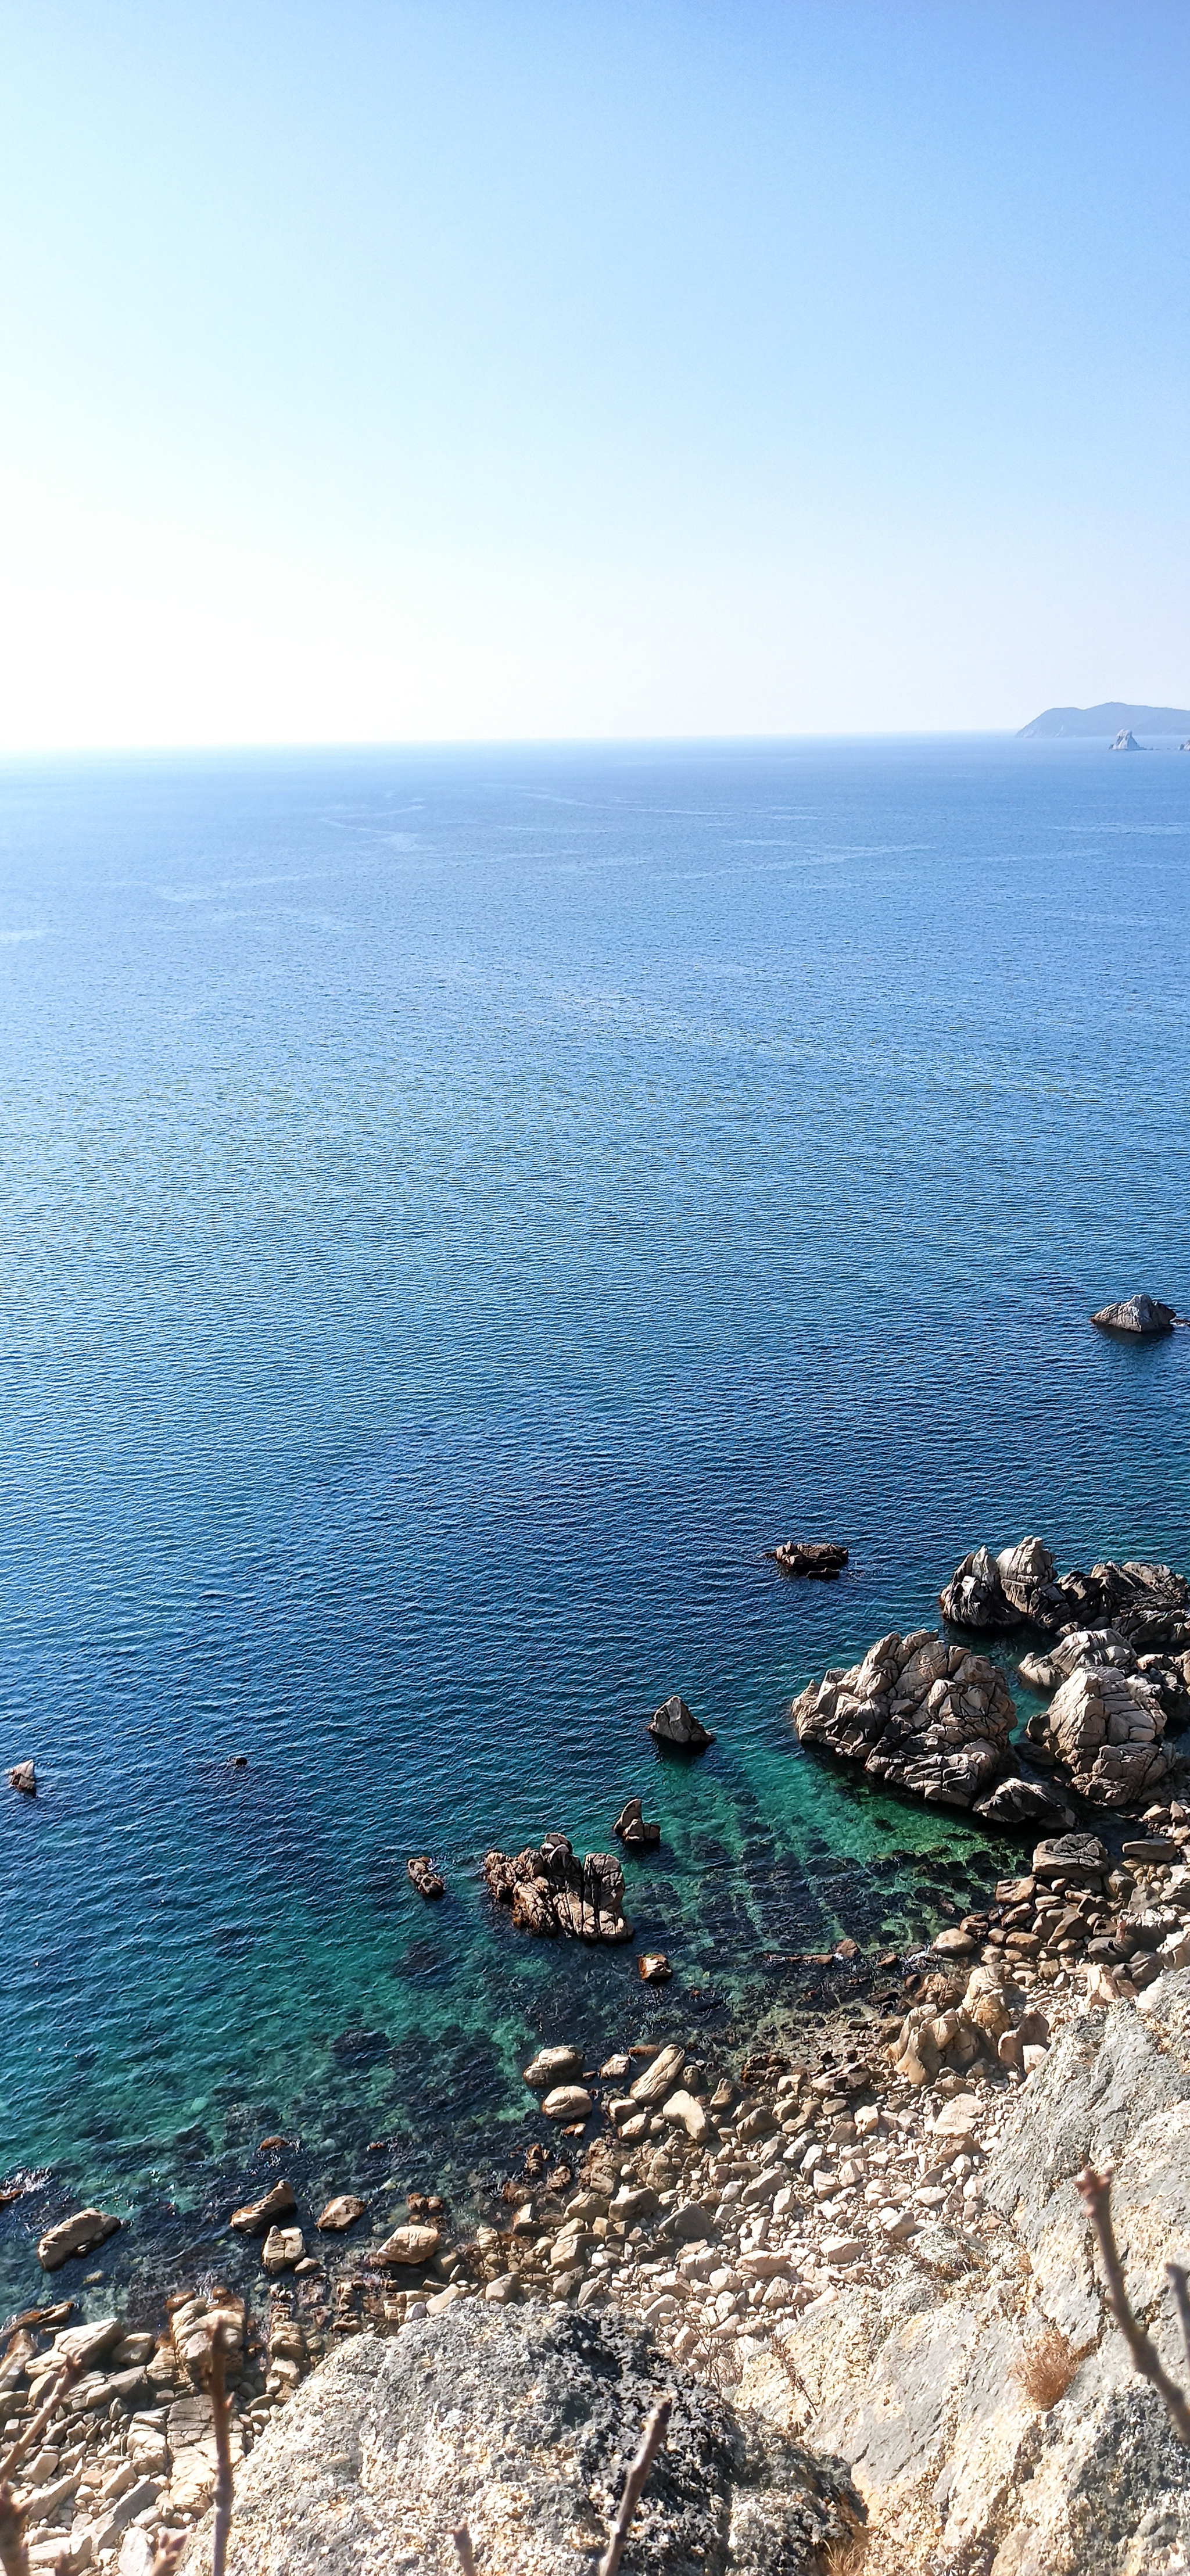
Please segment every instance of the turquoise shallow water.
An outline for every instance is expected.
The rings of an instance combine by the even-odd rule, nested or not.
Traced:
[[[0,2219],[0,2280],[16,2299],[37,2285],[30,2244],[47,2210],[94,2191],[137,2220],[105,2261],[200,2245],[263,2128],[300,2134],[310,2179],[349,2183],[373,2134],[391,2136],[394,2181],[477,2169],[524,2102],[516,2071],[535,2033],[609,2046],[664,2012],[680,2027],[781,1993],[771,1954],[913,1925],[978,1834],[865,1791],[796,1750],[784,1712],[803,1680],[886,1630],[931,1620],[937,1586],[968,1546],[1040,1530],[1068,1564],[1111,1552],[1190,1562],[1190,1336],[1132,1351],[1088,1330],[1090,1307],[1142,1285],[1186,1307],[1186,932],[1190,759],[986,742],[252,757],[29,766],[0,772],[2,1759],[37,1758],[38,1802],[0,1797],[6,2043],[0,2085],[3,2164],[52,2177]],[[558,1826],[595,1848],[633,1788],[664,1821],[662,1853],[629,1873],[638,1944],[601,1957],[515,1940],[477,1886],[478,1857]],[[794,1532],[844,1536],[853,1563],[834,1587],[783,1583],[761,1551]],[[718,1732],[696,1769],[658,1760],[641,1721],[675,1687]],[[433,1850],[451,1885],[431,1911],[405,1885],[405,1854]],[[635,1984],[635,1947],[665,1946],[677,1973],[660,2002]]]

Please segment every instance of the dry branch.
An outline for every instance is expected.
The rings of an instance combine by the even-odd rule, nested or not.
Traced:
[[[0,2560],[5,2576],[29,2576],[28,2554],[25,2539],[25,2510],[16,2506],[10,2483],[5,2479],[0,2485]]]
[[[1088,2166],[1077,2179],[1098,2243],[1110,2305],[1131,2352],[1134,2368],[1158,2390],[1179,2440],[1190,2447],[1190,2404],[1165,2371],[1152,2340],[1137,2319],[1128,2300],[1123,2269],[1114,2234],[1110,2206],[1112,2169],[1099,2172]]]
[[[155,2552],[149,2576],[174,2576],[187,2535],[183,2532],[161,2528],[156,2535]]]
[[[68,2359],[56,2375],[48,2396],[36,2415],[18,2436],[0,2462],[0,2482],[9,2480],[14,2470],[40,2439],[41,2434],[48,2426],[64,2395],[80,2374],[81,2364],[77,2359]]]
[[[230,2447],[230,2409],[225,2386],[226,2350],[222,2320],[216,2319],[211,2330],[206,2374],[212,2409],[212,2420],[217,2466],[213,2503],[212,2576],[224,2576],[233,2502],[233,2480]]]
[[[598,2576],[616,2576],[622,2550],[634,2512],[655,2457],[666,2439],[672,2408],[672,2398],[664,2398],[655,2408],[646,2423],[639,2448],[628,2471],[622,2496],[610,2533],[608,2545],[599,2565]]]
[[[1171,2282],[1178,2310],[1188,2362],[1190,2364],[1190,2289],[1186,2270],[1182,2267],[1171,2263],[1166,2266],[1167,2277]]]
[[[475,2576],[475,2566],[472,2543],[469,2527],[465,2524],[454,2529],[450,2535],[458,2555],[463,2576]]]

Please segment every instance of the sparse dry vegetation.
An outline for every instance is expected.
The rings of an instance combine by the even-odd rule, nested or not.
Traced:
[[[1048,2411],[1065,2395],[1077,2371],[1081,2357],[1062,2330],[1051,2325],[1034,2337],[1009,2368],[1029,2405],[1038,2411]]]

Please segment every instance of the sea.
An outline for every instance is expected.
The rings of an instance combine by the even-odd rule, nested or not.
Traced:
[[[795,1743],[791,1696],[886,1632],[935,1623],[937,1589],[969,1548],[1040,1534],[1066,1569],[1110,1554],[1190,1565],[1190,1333],[1131,1347],[1095,1333],[1092,1309],[1142,1288],[1190,1311],[1187,1156],[1190,757],[989,738],[251,753],[7,762],[0,771],[0,1708],[0,1764],[36,1761],[36,1799],[0,1787],[2,1968],[0,2296],[11,2310],[47,2292],[34,2247],[48,2220],[92,2200],[125,2222],[92,2265],[56,2277],[93,2308],[234,2262],[227,2212],[262,2186],[261,2137],[279,2134],[301,2199],[355,2187],[396,2220],[410,2187],[481,2196],[524,2144],[527,2054],[542,2040],[607,2051],[674,2031],[713,2056],[792,2011],[808,1952],[904,1947],[1022,1853],[1013,1839],[881,1791]],[[598,1851],[630,1793],[662,1824],[660,1849],[625,1863],[632,1941],[601,1951],[516,1934],[482,1887],[481,1857],[557,1830]],[[764,1552],[795,1536],[839,1538],[851,1553],[837,1584],[790,1582]],[[645,1722],[677,1690],[716,1737],[697,1762],[661,1756]],[[425,1851],[447,1881],[436,1906],[413,1893],[404,1863]],[[660,1949],[670,1984],[644,1988],[635,1960]]]

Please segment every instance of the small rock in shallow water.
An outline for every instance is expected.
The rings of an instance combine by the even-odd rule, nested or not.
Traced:
[[[396,2267],[421,2266],[430,2263],[438,2251],[441,2241],[440,2231],[433,2226],[409,2225],[396,2229],[375,2252],[371,2259],[382,2265]]]
[[[428,1855],[422,1854],[408,1859],[406,1863],[407,1875],[413,1887],[424,1899],[435,1899],[444,1894],[444,1881],[433,1865]]]
[[[23,1761],[11,1768],[8,1773],[9,1785],[20,1793],[31,1797],[36,1795],[37,1783],[34,1763],[30,1761]]]
[[[655,1847],[660,1843],[661,1831],[659,1823],[646,1821],[643,1816],[641,1798],[633,1797],[626,1802],[613,1828],[613,1834],[631,1848]]]
[[[840,1543],[823,1541],[788,1541],[764,1552],[766,1556],[777,1564],[783,1572],[792,1575],[831,1579],[839,1574],[848,1561],[848,1549]]]
[[[641,1954],[637,1961],[638,1972],[642,1980],[647,1983],[657,1983],[669,1981],[673,1972],[669,1961],[665,1954]]]
[[[356,2195],[344,2194],[331,2198],[316,2221],[317,2230],[325,2232],[343,2232],[366,2214],[366,2203]]]

